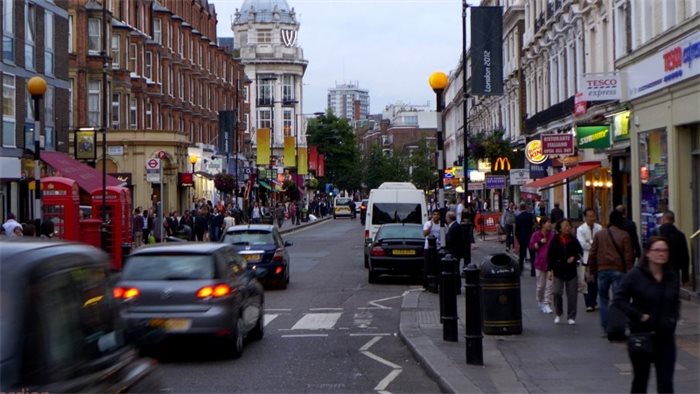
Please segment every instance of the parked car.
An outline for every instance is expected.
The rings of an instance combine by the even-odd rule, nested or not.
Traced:
[[[333,218],[335,219],[339,217],[352,217],[353,215],[351,204],[351,198],[345,197],[337,197],[334,202]]]
[[[421,225],[406,223],[393,223],[380,226],[370,248],[368,263],[369,272],[368,277],[368,283],[376,283],[381,274],[398,274],[416,276],[422,275],[424,255],[424,239]]]
[[[365,225],[366,213],[367,213],[368,199],[363,199],[359,207],[359,212],[361,224],[363,226]]]
[[[118,313],[109,282],[109,255],[88,245],[60,242],[2,241],[0,245],[0,374],[0,392],[159,392],[161,387],[156,362],[151,359],[138,357],[138,352],[132,344],[138,337],[139,329],[125,330],[118,322]]]
[[[253,271],[246,269],[247,262],[232,246],[219,243],[168,243],[140,248],[128,257],[120,280],[114,290],[114,297],[122,301],[121,316],[129,326],[144,324],[164,330],[167,337],[205,335],[223,338],[227,343],[227,351],[235,358],[240,357],[243,351],[245,337],[255,340],[262,339],[264,332],[264,292]]]
[[[238,253],[247,261],[248,269],[255,271],[262,269],[259,278],[263,284],[272,284],[286,290],[290,280],[290,259],[287,247],[293,246],[291,242],[283,240],[278,228],[272,225],[262,225],[251,224],[232,226],[226,230],[222,242],[233,246]]]

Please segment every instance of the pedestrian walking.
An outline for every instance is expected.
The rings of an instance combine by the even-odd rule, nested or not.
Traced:
[[[589,280],[588,263],[590,251],[594,237],[602,228],[601,224],[596,223],[597,219],[597,215],[594,209],[589,207],[584,210],[584,218],[585,222],[576,229],[576,237],[580,244],[583,250],[583,255],[578,273],[579,281],[579,290],[583,293],[587,312],[593,312],[597,305],[597,284],[595,280]]]
[[[501,217],[501,226],[505,234],[506,238],[505,242],[506,250],[507,251],[511,250],[514,246],[514,241],[513,234],[516,216],[515,213],[515,202],[510,202],[508,206],[504,211]]]
[[[669,259],[672,266],[681,283],[687,283],[689,280],[689,267],[690,257],[687,240],[685,234],[674,225],[675,221],[675,214],[671,211],[667,211],[662,214],[660,226],[655,229],[654,234],[665,237],[669,245],[670,252]]]
[[[277,225],[280,229],[283,225],[285,219],[285,215],[286,213],[283,205],[279,203],[278,202],[274,213]]]
[[[143,244],[143,238],[144,218],[139,207],[134,210],[134,215],[132,219],[132,227],[134,243],[135,248],[141,247]]]
[[[548,252],[551,241],[554,237],[552,229],[552,221],[548,218],[544,218],[540,221],[538,231],[534,232],[531,237],[529,244],[529,248],[534,251],[534,265],[536,272],[536,300],[541,311],[546,314],[554,313],[551,307],[552,303],[552,281],[548,274]]]
[[[567,321],[569,325],[576,325],[578,289],[577,268],[583,253],[582,247],[572,233],[573,228],[571,222],[567,217],[559,221],[556,225],[556,230],[557,234],[552,240],[548,250],[547,256],[549,276],[553,281],[552,287],[553,301],[556,316],[553,323],[559,324],[563,313],[563,292],[566,291],[567,305]]]
[[[450,210],[446,214],[446,225],[445,248],[451,255],[459,261],[464,257],[466,245],[465,246],[463,230],[460,224],[456,220],[456,213]]]
[[[209,237],[210,241],[215,242],[220,241],[221,237],[221,233],[223,226],[224,220],[223,222],[224,217],[220,211],[219,206],[213,207],[213,213],[210,217],[209,226]]]
[[[424,247],[424,270],[423,268],[424,278],[423,285],[426,289],[428,288],[427,277],[429,270],[429,266],[431,262],[428,250],[429,245],[428,238],[431,235],[435,237],[437,249],[441,247],[440,243],[441,239],[441,232],[440,213],[439,209],[433,209],[430,220],[423,224],[423,234],[425,238]]]
[[[550,212],[550,218],[553,224],[557,224],[565,216],[563,211],[560,207],[560,204],[557,202],[554,203],[554,207]]]
[[[520,212],[515,219],[515,234],[519,244],[519,265],[521,275],[524,270],[524,263],[528,250],[529,242],[532,236],[535,219],[534,215],[527,211],[527,207],[525,203],[521,201],[520,206]],[[536,276],[534,264],[531,264],[531,276],[534,277]],[[532,258],[530,258],[531,262]]]
[[[607,333],[609,302],[610,304],[610,291],[616,292],[624,273],[632,269],[634,262],[634,254],[629,234],[623,229],[624,221],[622,213],[616,209],[610,212],[608,227],[595,234],[588,258],[589,280],[597,280],[598,290],[598,304],[600,313],[601,325],[603,332]]]
[[[673,378],[676,356],[675,332],[680,313],[680,300],[679,279],[673,268],[673,262],[669,260],[671,246],[664,237],[652,236],[647,243],[640,263],[625,275],[614,298],[615,306],[620,308],[627,316],[629,324],[628,353],[633,369],[631,393],[645,393],[647,389],[651,365],[653,362],[656,372],[656,388],[659,393],[674,393]]]
[[[222,229],[224,233],[231,227],[235,226],[236,222],[234,217],[232,215],[231,211],[227,210],[223,219],[223,227]]]
[[[205,241],[205,234],[207,231],[207,220],[204,214],[205,207],[196,212],[196,216],[194,219],[194,235],[196,241]]]
[[[629,235],[633,250],[634,260],[641,258],[641,245],[637,231],[637,227],[634,221],[627,218],[627,211],[624,205],[619,205],[614,209],[622,214],[623,218],[623,223],[621,228],[625,230]]]
[[[255,201],[253,206],[251,210],[250,216],[253,224],[260,224],[263,216],[262,208],[260,206],[258,201]]]
[[[291,223],[294,225],[299,225],[298,208],[297,202],[293,201],[290,205],[290,209],[289,207],[290,213]]]

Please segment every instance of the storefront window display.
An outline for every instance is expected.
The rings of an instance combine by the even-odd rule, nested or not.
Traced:
[[[640,159],[641,203],[641,219],[640,228],[643,241],[648,238],[655,227],[659,224],[658,219],[661,213],[668,209],[669,192],[668,179],[667,134],[664,128],[640,133],[640,143],[639,147]]]
[[[584,196],[583,192],[584,184],[584,177],[579,177],[569,182],[568,187],[569,194],[568,196],[569,200],[568,204],[569,210],[569,215],[570,219],[577,220],[583,220],[584,200]]]

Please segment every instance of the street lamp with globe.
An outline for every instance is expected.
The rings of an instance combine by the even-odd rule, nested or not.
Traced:
[[[44,95],[47,89],[47,83],[41,76],[33,76],[27,83],[27,89],[32,97],[34,104],[34,118],[35,122],[34,127],[34,142],[35,176],[35,195],[34,216],[40,220],[42,219],[41,194],[41,187],[40,178],[41,174],[40,167],[40,110],[40,102]]]
[[[443,126],[442,112],[444,107],[443,93],[448,84],[448,76],[442,72],[438,71],[431,74],[429,78],[429,83],[431,87],[436,94],[436,103],[437,125],[436,131],[438,156],[437,160],[437,164],[439,176],[438,185],[438,197],[439,207],[442,211],[446,208],[444,190],[444,171],[446,166],[445,164]],[[442,216],[444,221],[444,213],[440,216]]]

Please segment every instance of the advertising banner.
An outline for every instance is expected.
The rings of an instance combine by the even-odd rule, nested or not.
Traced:
[[[487,175],[485,181],[487,190],[488,189],[502,189],[506,188],[507,177],[506,176],[494,175]]]
[[[270,151],[270,129],[266,128],[261,128],[257,130],[256,137],[257,154],[256,165],[269,165],[271,152]]]
[[[305,147],[299,147],[298,149],[297,156],[298,162],[297,173],[300,175],[304,175],[308,174],[308,161],[307,148]]]
[[[542,143],[542,153],[546,155],[556,155],[569,156],[574,154],[573,134],[543,134],[539,137]]]
[[[480,96],[489,95],[503,95],[502,31],[503,21],[503,9],[499,6],[494,7],[471,7],[471,51],[470,49],[472,75],[471,79],[472,95]]]
[[[581,95],[580,99],[586,101],[615,100],[619,100],[621,96],[621,81],[618,73],[593,73],[589,74],[585,74],[581,80],[580,91]]]
[[[577,147],[580,149],[604,149],[610,147],[609,125],[593,125],[583,126],[577,126]]]
[[[323,154],[318,154],[317,167],[317,173],[316,175],[320,177],[325,176],[325,155]]]
[[[296,148],[295,140],[295,136],[284,136],[284,167],[294,167],[297,165],[296,162],[295,148]]]
[[[631,111],[627,110],[613,116],[612,127],[612,131],[613,141],[629,139],[629,130],[630,112]]]
[[[314,171],[314,172],[318,171],[317,160],[318,162],[318,156],[317,147],[315,146],[309,146],[308,151],[308,166],[309,171]]]

